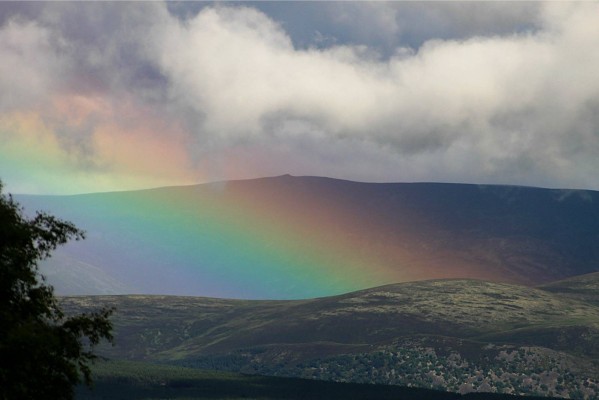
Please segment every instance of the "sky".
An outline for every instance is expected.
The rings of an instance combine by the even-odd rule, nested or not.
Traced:
[[[63,194],[134,189],[287,174],[322,176],[372,182],[409,182],[420,181],[506,184],[599,190],[599,2],[201,2],[0,2],[0,179],[12,193]]]

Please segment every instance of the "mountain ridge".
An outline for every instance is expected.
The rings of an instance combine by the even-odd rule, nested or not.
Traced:
[[[14,196],[21,197],[27,197],[31,196],[40,197],[64,197],[89,196],[103,194],[113,194],[139,192],[155,191],[165,189],[169,189],[190,188],[202,186],[220,186],[229,183],[241,183],[245,182],[249,183],[258,181],[292,179],[332,181],[369,185],[440,185],[488,187],[511,188],[535,189],[576,193],[577,192],[599,192],[599,189],[566,188],[539,186],[520,184],[486,183],[456,182],[430,181],[367,181],[312,175],[303,175],[281,174],[279,175],[227,180],[217,180],[198,183],[160,186],[134,189],[113,190],[98,192],[88,192],[64,194],[53,194],[13,193]]]
[[[281,176],[277,177],[138,191],[59,197],[16,196],[28,211],[43,209],[74,222],[88,232],[88,240],[61,249],[65,258],[101,269],[106,275],[104,282],[117,282],[122,287],[135,287],[144,293],[184,294],[244,298],[307,298],[346,292],[387,283],[438,278],[472,278],[535,285],[599,270],[599,192],[464,184],[428,183],[363,183],[329,178]],[[106,287],[106,291],[116,292],[118,288]]]

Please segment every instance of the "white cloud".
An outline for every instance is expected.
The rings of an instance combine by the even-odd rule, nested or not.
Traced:
[[[282,28],[264,15],[250,8],[206,8],[191,20],[182,23],[173,18],[153,37],[163,72],[171,82],[173,100],[185,103],[204,116],[203,124],[197,128],[199,134],[230,139],[266,139],[289,121],[303,121],[307,137],[315,130],[334,137],[360,138],[393,148],[406,162],[429,161],[429,180],[441,170],[456,170],[455,181],[460,179],[459,174],[475,160],[481,164],[477,180],[498,180],[532,184],[542,176],[547,184],[552,176],[558,184],[597,185],[581,162],[595,164],[597,122],[593,112],[599,103],[599,54],[592,49],[599,48],[599,11],[596,3],[546,4],[540,19],[540,29],[534,32],[446,41],[440,40],[427,42],[414,54],[381,61],[361,47],[338,46],[326,49],[296,50]],[[432,161],[426,154],[442,152]]]
[[[55,77],[67,67],[60,56],[60,42],[58,38],[53,38],[50,32],[35,22],[16,19],[10,19],[4,26],[0,27],[0,52],[1,56],[0,69],[0,89],[2,93],[0,97],[0,108],[4,111],[30,105],[37,102],[41,96],[56,89]]]
[[[185,127],[191,139],[184,145],[202,168],[228,150],[245,148],[242,160],[251,158],[252,151],[271,160],[253,163],[256,174],[304,173],[370,180],[442,180],[598,188],[599,148],[599,52],[599,5],[595,3],[537,3],[523,7],[525,18],[510,11],[511,5],[476,6],[417,3],[368,5],[367,26],[358,27],[366,45],[349,45],[350,41],[326,40],[327,48],[297,47],[283,26],[254,8],[237,6],[204,7],[197,15],[180,19],[170,14],[164,4],[125,5],[104,3],[72,8],[51,5],[32,22],[15,19],[0,28],[0,46],[4,61],[0,82],[4,104],[27,104],[59,91],[84,92],[105,99],[113,107],[126,96],[130,109],[139,108]],[[429,22],[440,16],[466,23],[443,28],[455,39],[428,40],[416,50],[397,47],[388,58],[376,53],[377,28],[397,37],[415,32],[416,22],[406,25],[410,14]],[[345,8],[336,25],[357,14],[360,4],[335,4],[326,10]],[[225,180],[253,172],[223,167]],[[484,27],[494,16],[502,17],[486,32]],[[151,135],[169,141],[168,133],[156,132]],[[431,31],[420,37],[436,37]],[[527,29],[512,29],[521,23]]]

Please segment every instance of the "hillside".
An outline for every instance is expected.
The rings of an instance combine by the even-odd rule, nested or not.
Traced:
[[[592,191],[555,190],[507,186],[419,183],[360,183],[326,178],[281,176],[269,178],[140,191],[67,196],[16,196],[27,210],[43,209],[74,222],[88,232],[88,240],[62,248],[57,255],[84,267],[87,274],[99,273],[92,288],[82,288],[80,294],[141,293],[263,299],[291,299],[328,296],[391,283],[444,278],[471,278],[533,286],[599,270],[599,193]],[[51,276],[56,287],[82,287],[65,273]]]
[[[167,362],[181,365],[252,373],[368,383],[411,385],[466,393],[479,390],[511,393],[567,396],[571,393],[599,393],[599,307],[542,290],[521,286],[469,280],[434,280],[384,286],[332,297],[292,301],[257,301],[165,296],[120,296],[74,297],[64,299],[65,308],[72,311],[107,305],[116,306],[117,346],[102,350],[110,358]]]
[[[585,301],[593,304],[599,306],[599,272],[574,277],[540,286],[539,288],[545,291],[562,295],[563,296]]]

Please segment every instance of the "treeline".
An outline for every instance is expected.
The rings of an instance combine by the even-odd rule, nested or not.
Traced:
[[[297,363],[262,348],[245,349],[232,354],[208,356],[182,362],[185,367],[230,371],[261,375],[322,380],[327,381],[406,386],[461,393],[480,392],[535,396],[556,396],[580,400],[596,398],[599,391],[599,383],[591,370],[575,372],[571,370],[572,360],[564,354],[543,348],[508,346],[480,348],[477,354],[465,355],[455,350],[440,351],[427,346],[412,344],[412,346],[389,346],[384,349],[367,353],[342,355]],[[265,362],[265,360],[279,360],[275,362]]]
[[[342,399],[357,400],[375,399],[446,400],[515,400],[519,397],[498,394],[474,393],[468,395],[424,389],[395,386],[329,382],[314,380],[235,374],[226,372],[209,371],[171,366],[129,362],[106,362],[98,365],[95,369],[95,386],[93,391],[80,386],[77,391],[77,398],[82,400],[111,399],[126,399],[130,400],[143,399],[225,399],[246,398],[294,400],[305,399]],[[526,397],[527,400],[533,400],[535,397]]]

